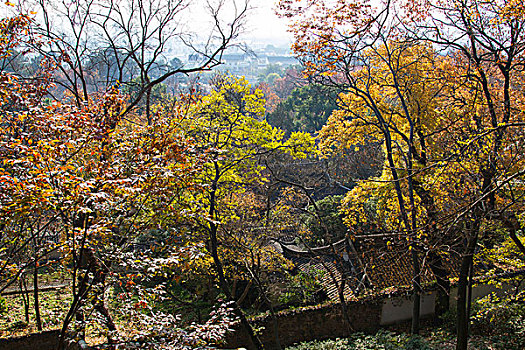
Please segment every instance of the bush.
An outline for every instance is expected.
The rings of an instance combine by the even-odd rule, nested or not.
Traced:
[[[418,336],[413,336],[402,334],[397,334],[387,331],[382,330],[374,335],[366,335],[362,333],[354,333],[351,337],[344,339],[340,339],[310,342],[298,344],[287,348],[287,350],[341,350],[345,349],[352,350],[398,350],[402,349],[409,350],[433,350],[424,339]]]
[[[319,209],[319,213],[327,227],[329,234],[330,232],[331,237],[326,237],[323,226],[319,222],[315,216],[311,215],[305,215],[304,220],[307,227],[312,233],[312,237],[309,243],[316,245],[322,245],[326,244],[325,239],[336,240],[344,238],[347,230],[347,228],[343,222],[342,217],[339,211],[343,197],[342,195],[336,195],[332,196],[328,196],[316,202],[316,204]],[[314,212],[314,207],[312,206],[308,207],[308,212]]]
[[[500,299],[495,294],[491,294],[480,299],[474,304],[475,308],[472,318],[472,328],[473,332],[486,336],[490,336],[496,345],[501,345],[501,349],[525,349],[525,294]]]
[[[326,295],[322,291],[322,287],[319,281],[321,280],[325,271],[313,268],[309,272],[302,271],[298,271],[296,275],[287,275],[287,284],[286,289],[281,292],[278,298],[278,303],[282,306],[292,307],[318,304],[326,299]]]
[[[8,310],[7,303],[6,299],[4,297],[0,296],[0,315],[4,315],[6,314]]]
[[[349,339],[336,339],[334,340],[316,341],[310,342],[306,342],[302,343],[286,348],[286,350],[328,350],[349,349]]]

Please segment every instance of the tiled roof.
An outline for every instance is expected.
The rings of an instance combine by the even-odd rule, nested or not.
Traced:
[[[361,259],[365,271],[373,287],[380,290],[391,287],[411,287],[413,278],[413,269],[411,259],[411,251],[405,241],[397,240],[390,240],[386,241],[381,238],[373,238],[369,239],[360,239],[353,243]],[[423,265],[421,275],[421,284],[432,283],[435,279],[427,265]]]
[[[382,290],[393,287],[402,288],[412,288],[413,270],[411,260],[411,252],[406,240],[396,238],[372,237],[361,236],[350,242],[344,240],[334,243],[334,247],[338,256],[336,257],[331,246],[312,248],[306,250],[292,244],[281,244],[283,255],[294,263],[297,269],[304,271],[309,271],[313,268],[326,271],[320,283],[331,300],[338,300],[338,291],[330,276],[331,272],[339,282],[342,275],[346,276],[347,283],[344,292],[345,298],[349,299],[360,294],[364,288]],[[435,276],[431,271],[427,262],[422,262],[421,283],[425,285],[435,281]],[[454,277],[459,259],[450,256],[444,260],[444,268],[451,273],[450,277]],[[342,258],[346,251],[346,259]]]
[[[333,278],[335,278],[339,284],[342,279],[342,274],[331,259],[327,255],[319,258],[293,257],[291,259],[298,270],[305,272],[311,272],[314,270],[323,271],[323,273],[320,282],[329,299],[336,301],[340,300],[339,299],[337,286],[333,282]],[[348,300],[354,296],[351,286],[347,283],[345,285],[344,292],[345,300]]]
[[[279,250],[284,256],[292,261],[298,270],[309,271],[316,269],[326,272],[321,279],[320,283],[330,299],[338,302],[338,292],[330,273],[339,281],[345,276],[347,283],[344,290],[344,295],[347,300],[359,295],[365,289],[374,289],[378,291],[392,288],[401,289],[412,288],[413,275],[412,256],[408,241],[401,235],[380,235],[356,236],[351,242],[344,239],[328,246],[305,249],[293,244],[295,240],[288,237],[287,242],[279,241]],[[457,278],[461,262],[460,249],[457,245],[462,243],[456,242],[455,246],[451,246],[448,251],[439,251],[441,267],[445,271],[449,279]],[[433,283],[437,280],[430,267],[431,255],[429,251],[419,253],[421,271],[420,276],[422,287]],[[494,269],[501,272],[525,274],[525,270],[513,271],[512,267],[493,263],[488,265],[483,261],[478,260],[475,264],[475,271],[477,276],[482,276]]]

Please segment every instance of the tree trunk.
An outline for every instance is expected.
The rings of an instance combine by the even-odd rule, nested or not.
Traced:
[[[83,312],[81,308],[81,304],[91,287],[89,283],[89,275],[91,271],[91,266],[87,266],[83,277],[79,280],[78,285],[74,282],[72,288],[73,299],[67,314],[64,319],[61,330],[58,343],[58,350],[64,350],[66,347],[66,339],[67,331],[74,316],[79,326],[78,334],[83,340],[85,336],[84,332],[85,328],[85,320]],[[74,259],[75,263],[81,266],[76,259]],[[72,280],[76,282],[76,274]]]
[[[470,264],[469,257],[464,257],[461,265],[460,274],[458,282],[457,307],[457,339],[456,350],[466,350],[468,343],[468,326],[467,303],[467,291],[469,268]]]
[[[338,287],[338,296],[342,314],[343,312],[343,320],[344,318],[346,325],[347,323],[347,330],[349,334],[350,335],[354,330],[352,326],[351,321],[349,316],[345,298],[344,293],[344,289],[346,284],[346,280],[342,275],[342,279]]]
[[[34,261],[33,280],[33,292],[34,302],[35,318],[36,324],[38,331],[42,331],[42,325],[40,312],[39,301],[39,296],[38,275],[38,261]]]
[[[222,291],[226,296],[226,298],[231,302],[235,312],[239,318],[241,323],[247,332],[254,346],[259,350],[264,349],[263,345],[253,330],[242,310],[235,300],[232,294],[225,277],[222,263],[218,255],[218,245],[217,238],[218,224],[212,220],[208,225],[209,237],[209,247],[214,263],[215,268],[219,279],[219,285]],[[215,176],[209,193],[210,201],[208,212],[211,219],[216,219],[216,193],[220,176],[220,171],[218,162],[214,161]]]
[[[445,313],[449,311],[450,303],[450,286],[449,273],[443,263],[442,257],[437,251],[430,250],[428,254],[428,265],[435,277],[438,289],[436,299],[434,324],[439,325],[441,322],[441,318]],[[440,218],[437,211],[434,198],[429,190],[424,188],[420,182],[413,178],[412,183],[415,191],[421,200],[421,203],[427,212],[428,220],[428,226],[427,231],[432,240],[441,239],[443,238],[436,227],[436,222],[439,222]],[[421,166],[427,166],[426,158],[422,158],[419,162]],[[425,136],[421,135],[419,139],[423,140]]]
[[[441,324],[441,317],[449,310],[450,306],[450,282],[448,278],[449,274],[445,267],[443,266],[443,262],[441,256],[435,252],[429,252],[429,266],[433,273],[436,278],[437,288],[438,286],[437,292],[435,308],[435,316],[434,323],[437,325]]]
[[[412,256],[413,274],[413,307],[412,311],[411,334],[415,335],[419,334],[420,316],[421,287],[421,281],[419,259],[418,254],[415,248],[411,246]]]
[[[30,321],[29,316],[29,294],[26,283],[25,276],[26,275],[22,275],[20,278],[20,286],[21,296],[23,300],[24,308],[25,320],[28,325]]]
[[[473,259],[471,259],[469,270],[468,282],[467,289],[467,315],[468,319],[467,326],[467,331],[470,332],[470,317],[471,313],[472,297],[473,277],[474,269]]]
[[[152,125],[151,110],[151,87],[147,89],[146,94],[146,117],[148,125]],[[148,82],[149,84],[149,81]]]
[[[226,297],[232,304],[234,310],[236,314],[239,318],[241,323],[245,329],[248,333],[251,340],[253,344],[258,350],[262,350],[264,349],[263,345],[253,330],[242,310],[234,299],[232,295],[225,277],[223,268],[222,263],[218,255],[217,242],[217,232],[218,226],[214,223],[210,223],[210,248],[216,271],[219,278],[219,284],[222,291],[226,296]]]
[[[272,319],[274,337],[276,344],[276,350],[280,350],[282,349],[280,341],[279,331],[278,320],[276,313],[274,309],[271,301],[268,297],[265,289],[260,279],[248,265],[246,266],[252,277],[256,282],[259,291],[269,307],[270,312]],[[251,285],[251,280],[250,283]]]
[[[458,282],[457,303],[457,339],[456,350],[467,350],[469,333],[469,320],[470,316],[468,313],[468,301],[469,297],[468,292],[468,288],[470,272],[472,266],[474,250],[477,243],[477,233],[474,236],[469,238],[465,254],[462,258]]]
[[[108,343],[112,343],[111,334],[117,331],[116,326],[108,309],[105,302],[105,281],[108,270],[107,266],[102,263],[95,255],[95,252],[91,249],[86,249],[86,254],[85,254],[88,266],[93,266],[93,279],[92,283],[95,288],[99,288],[99,291],[92,301],[94,309],[103,316],[105,325],[109,331],[108,338]]]
[[[117,330],[116,326],[106,305],[105,304],[105,299],[103,296],[101,301],[100,299],[95,305],[93,308],[103,316],[105,320],[105,324],[108,329],[109,333],[107,337],[108,339],[108,343],[110,344],[113,342],[112,333],[116,332]]]

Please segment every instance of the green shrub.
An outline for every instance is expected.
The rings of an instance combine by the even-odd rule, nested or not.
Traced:
[[[313,268],[309,271],[299,271],[294,275],[287,275],[287,284],[286,289],[281,292],[278,298],[278,304],[290,307],[317,304],[323,301],[319,296],[322,289],[320,282],[325,272],[322,270]]]
[[[422,337],[401,334],[397,334],[387,331],[382,330],[374,335],[366,335],[362,333],[356,333],[345,339],[340,339],[308,342],[288,347],[287,350],[374,350],[433,350]]]
[[[4,297],[0,296],[0,315],[4,315],[6,314],[8,310],[7,303],[6,299]]]
[[[327,238],[324,229],[324,228],[315,216],[311,215],[305,215],[303,219],[308,229],[312,232],[312,236],[308,242],[314,245],[322,245],[326,244],[325,239],[336,240],[344,238],[347,230],[347,228],[343,222],[342,217],[339,211],[340,210],[341,202],[344,196],[340,195],[334,195],[332,196],[328,196],[320,200],[316,201],[316,204],[319,209],[319,213],[331,236]],[[315,210],[313,206],[308,207],[308,212],[314,212]]]
[[[503,349],[525,349],[525,295],[503,298],[499,299],[496,295],[492,294],[478,300],[474,305],[474,312],[472,318],[472,328],[473,332],[490,337],[497,347]]]
[[[348,339],[337,339],[333,340],[317,341],[310,342],[306,342],[295,345],[291,347],[286,348],[286,350],[330,350],[347,349],[349,348]]]
[[[432,347],[428,344],[426,340],[419,336],[411,336],[407,342],[404,347],[405,350],[432,350]]]

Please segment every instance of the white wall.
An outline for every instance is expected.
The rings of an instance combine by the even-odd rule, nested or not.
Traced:
[[[412,301],[410,295],[405,297],[395,297],[384,300],[383,304],[380,325],[386,325],[408,320],[412,319]],[[429,292],[421,294],[421,301],[420,316],[429,316],[434,314],[435,310],[436,292]]]
[[[411,296],[406,296],[402,297],[398,297],[388,298],[383,301],[381,320],[380,325],[387,325],[409,320],[412,318],[412,303]],[[473,287],[472,291],[473,301],[477,299],[485,296],[493,292],[500,296],[506,291],[511,290],[512,286],[505,284],[503,284],[501,289],[493,285],[486,284],[482,285],[478,285]],[[435,314],[436,291],[423,293],[421,296],[421,303],[420,316],[429,316]],[[449,299],[450,303],[450,309],[456,308],[457,302],[457,288],[452,288]]]
[[[477,299],[481,298],[495,292],[499,297],[503,296],[505,292],[515,288],[503,282],[501,288],[491,284],[486,284],[473,286],[472,291],[472,300],[473,302]],[[451,289],[449,302],[451,304],[449,305],[450,309],[456,308],[457,304],[457,288],[455,287]]]

